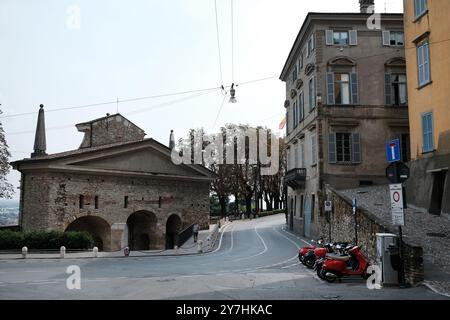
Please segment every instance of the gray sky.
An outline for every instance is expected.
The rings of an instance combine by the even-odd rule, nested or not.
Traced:
[[[44,103],[46,110],[169,93],[216,87],[221,85],[217,44],[214,0],[136,0],[132,1],[104,0],[67,1],[62,0],[0,0],[0,38],[2,42],[0,53],[0,100],[3,116],[37,111],[40,103]],[[321,0],[311,1],[289,0],[234,0],[234,82],[238,83],[279,75],[296,36],[308,12],[359,12],[358,0]],[[203,95],[188,94],[119,104],[119,111],[146,131],[147,135],[167,145],[170,129],[174,129],[176,138],[186,135],[188,129],[202,127],[211,132],[223,98],[221,92],[217,90]],[[282,82],[276,78],[240,86],[236,90],[237,104],[230,104],[226,99],[214,130],[226,123],[248,123],[252,125],[265,125],[276,130],[284,115],[285,90]],[[73,125],[118,111],[116,104],[104,106],[48,113],[46,117],[48,154],[79,148],[83,134],[77,132]],[[37,114],[0,119],[3,124],[13,160],[29,157],[33,146]],[[223,79],[225,87],[232,84],[231,49],[231,0],[217,0],[217,7]],[[386,12],[402,12],[402,0],[386,0]],[[80,28],[73,27],[73,8],[80,8]],[[384,12],[385,0],[376,0],[377,12]],[[11,172],[9,179],[18,187],[19,173]],[[187,97],[188,99],[172,104],[160,105]]]

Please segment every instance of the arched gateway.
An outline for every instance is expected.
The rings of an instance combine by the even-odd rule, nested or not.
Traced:
[[[87,232],[91,235],[94,240],[94,246],[98,247],[100,251],[104,250],[107,251],[111,249],[111,232],[110,225],[103,219],[99,217],[95,216],[84,216],[79,218],[78,218],[68,225],[65,231],[83,231]]]
[[[157,248],[157,236],[156,238],[157,230],[156,231],[157,223],[157,219],[156,215],[151,212],[147,211],[139,211],[130,215],[127,220],[128,234],[128,243],[131,250],[148,250]]]
[[[182,223],[181,219],[178,215],[174,214],[172,214],[168,219],[166,225],[166,249],[173,249],[175,245],[176,247],[178,244],[178,235],[182,230]]]

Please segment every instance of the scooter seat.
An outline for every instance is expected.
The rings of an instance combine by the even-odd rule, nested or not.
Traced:
[[[329,258],[333,260],[344,261],[348,261],[352,258],[349,256],[345,256],[331,255],[327,255],[327,258]]]

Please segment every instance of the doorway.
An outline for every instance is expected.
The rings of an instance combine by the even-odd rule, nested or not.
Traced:
[[[442,211],[442,207],[444,191],[445,183],[446,179],[447,171],[439,171],[441,172],[437,172],[433,173],[433,186],[430,205],[429,212],[432,214],[436,215],[440,215]]]

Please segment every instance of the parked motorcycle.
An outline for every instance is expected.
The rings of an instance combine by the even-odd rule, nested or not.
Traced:
[[[354,247],[346,242],[344,243],[335,243],[334,246],[334,254],[328,254],[324,257],[320,257],[315,261],[313,269],[320,279],[325,280],[325,277],[323,271],[322,273],[322,268],[324,263],[328,258],[331,259],[336,256],[345,257],[345,256],[349,256],[348,251]]]
[[[312,245],[303,247],[299,249],[298,255],[299,261],[303,263],[304,257],[309,251],[314,250],[319,247],[323,246],[323,240],[321,239],[317,241],[317,246]]]
[[[301,262],[308,268],[312,270],[317,259],[325,257],[326,255],[330,253],[334,253],[334,245],[332,244],[325,244],[323,248],[317,248],[313,250],[308,251],[308,253],[303,257],[303,261]]]
[[[356,276],[360,276],[366,280],[370,276],[367,272],[367,268],[368,268],[370,264],[368,258],[364,256],[362,252],[360,247],[356,246],[348,251],[349,256],[328,256],[322,265],[319,277],[331,283],[338,279],[340,279],[343,277]]]

